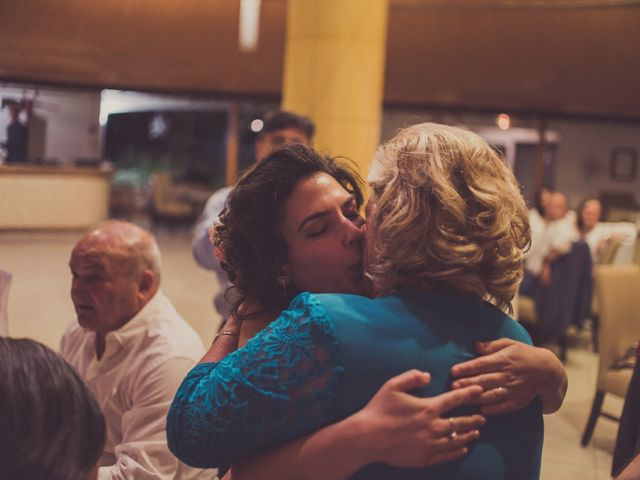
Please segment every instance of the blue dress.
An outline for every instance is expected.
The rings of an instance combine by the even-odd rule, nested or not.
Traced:
[[[189,373],[178,390],[167,418],[168,446],[178,458],[195,467],[213,467],[230,463],[264,449],[299,437],[343,418],[361,409],[388,378],[413,368],[431,372],[432,379],[428,386],[415,392],[419,396],[434,396],[450,389],[452,365],[475,357],[473,342],[507,337],[530,344],[530,338],[521,326],[491,304],[461,297],[409,292],[396,295],[371,299],[354,295],[302,293],[293,300],[289,309],[240,349],[216,363],[199,364]],[[479,439],[473,443],[467,456],[460,460],[441,465],[418,469],[402,469],[380,464],[369,465],[350,478],[371,480],[450,479],[539,479],[543,434],[542,407],[537,400],[518,412],[488,417]],[[477,411],[477,407],[463,407],[450,413],[456,415]]]

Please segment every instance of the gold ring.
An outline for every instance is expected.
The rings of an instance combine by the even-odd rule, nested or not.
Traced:
[[[453,417],[449,417],[448,419],[450,428],[450,431],[448,435],[447,435],[450,440],[456,439],[457,433],[455,430],[454,421]]]

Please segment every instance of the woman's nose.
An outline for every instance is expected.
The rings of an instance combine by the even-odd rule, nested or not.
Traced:
[[[345,226],[346,230],[345,235],[345,245],[349,247],[355,245],[360,246],[363,238],[363,234],[362,225],[359,223],[357,224],[347,219]]]

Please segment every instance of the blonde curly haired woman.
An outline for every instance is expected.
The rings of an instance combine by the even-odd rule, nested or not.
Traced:
[[[450,389],[452,366],[475,357],[474,342],[505,338],[531,343],[527,333],[506,314],[522,275],[523,250],[530,244],[527,211],[515,179],[506,165],[480,137],[462,129],[433,124],[422,124],[404,129],[377,151],[368,178],[372,191],[368,206],[366,270],[376,298],[345,294],[300,293],[279,317],[243,347],[217,363],[202,363],[193,369],[180,387],[168,418],[169,442],[179,456],[194,464],[212,457],[234,462],[248,454],[303,435],[344,418],[363,407],[386,380],[412,368],[430,372],[432,381],[414,391],[420,397],[433,397]],[[350,479],[457,479],[538,479],[543,436],[542,407],[538,398],[518,411],[490,417],[466,456],[453,462],[422,468],[400,468],[377,462],[349,474]],[[305,218],[299,228],[287,229],[288,216],[283,229],[291,257],[296,257],[296,230],[310,229],[304,243],[311,245],[330,228],[337,228],[330,222],[315,222],[324,215]],[[445,445],[456,441],[456,426],[451,417],[433,420],[435,441]],[[311,177],[291,192],[289,215],[295,217],[296,205],[304,204],[304,191],[311,192],[318,177]],[[472,414],[478,407],[459,407],[448,415]],[[285,263],[281,269],[283,281],[296,273]],[[243,478],[242,469],[234,470],[234,478]]]

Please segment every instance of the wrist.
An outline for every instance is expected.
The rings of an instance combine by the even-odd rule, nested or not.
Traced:
[[[542,360],[540,363],[544,380],[539,395],[543,405],[543,411],[547,414],[552,413],[559,409],[563,401],[567,386],[567,379],[564,367],[555,354],[548,349],[537,347],[541,353]]]
[[[342,421],[345,432],[344,438],[345,442],[345,448],[351,448],[357,468],[361,468],[371,463],[382,461],[385,448],[384,434],[381,436],[381,429],[377,424],[377,420],[374,415],[370,415],[366,407]],[[355,444],[356,448],[352,448]]]

